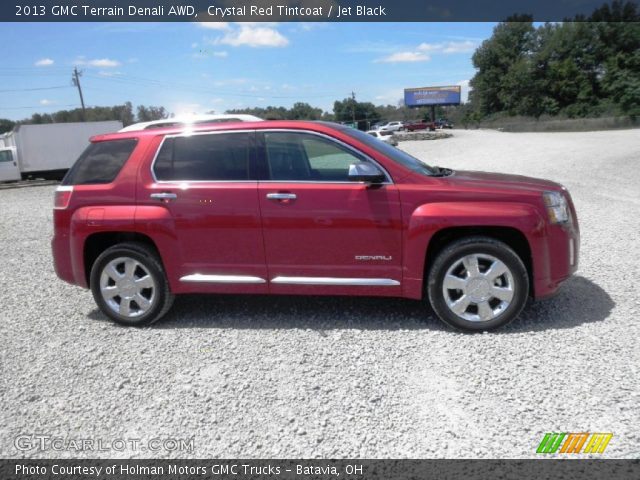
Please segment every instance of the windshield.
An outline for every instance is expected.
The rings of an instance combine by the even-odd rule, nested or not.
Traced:
[[[430,176],[439,174],[434,168],[422,162],[416,158],[403,151],[364,132],[350,128],[341,128],[342,132],[352,137],[377,151],[396,162],[415,172]]]

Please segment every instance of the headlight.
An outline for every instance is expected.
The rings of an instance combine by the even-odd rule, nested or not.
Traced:
[[[569,222],[569,211],[566,199],[561,192],[552,191],[552,192],[543,192],[543,200],[546,207],[550,222],[556,224]]]

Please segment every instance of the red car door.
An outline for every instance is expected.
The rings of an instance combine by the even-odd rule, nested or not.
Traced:
[[[258,135],[263,146],[262,155],[266,165],[269,180],[259,182],[258,194],[262,216],[266,258],[271,292],[278,293],[356,294],[399,295],[401,286],[401,217],[398,191],[390,180],[377,186],[348,180],[349,164],[371,160],[338,140],[319,134],[291,131],[268,131]]]
[[[157,221],[152,225],[154,237],[167,238],[170,250],[162,255],[172,264],[166,270],[174,273],[170,281],[175,292],[245,292],[258,293],[267,292],[267,276],[258,199],[257,182],[254,172],[255,160],[255,132],[210,132],[195,134],[184,134],[165,137],[150,171],[142,171],[138,197],[138,206],[153,206],[157,215],[158,206],[166,210],[164,223]],[[138,207],[140,218],[145,216],[144,210]]]

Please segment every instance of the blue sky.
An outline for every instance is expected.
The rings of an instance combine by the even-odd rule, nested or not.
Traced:
[[[220,113],[233,108],[274,105],[290,106],[294,101],[303,101],[330,111],[334,100],[345,98],[354,90],[358,100],[382,104],[397,104],[405,87],[462,84],[465,96],[467,83],[474,73],[470,57],[479,43],[491,35],[494,23],[307,23],[254,24],[142,23],[46,23],[36,24],[4,23],[0,29],[0,40],[6,47],[0,67],[0,118],[23,119],[36,112],[48,112],[80,106],[77,91],[71,84],[71,74],[75,65],[83,72],[81,82],[87,105],[116,105],[130,100],[134,105],[160,105],[177,114],[213,111]]]

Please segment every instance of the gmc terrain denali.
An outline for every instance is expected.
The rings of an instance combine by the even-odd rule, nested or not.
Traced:
[[[171,127],[96,136],[57,189],[55,197],[55,234],[52,242],[56,272],[62,280],[91,289],[97,305],[111,319],[125,325],[145,325],[160,319],[169,309],[176,293],[229,293],[379,296],[429,299],[434,311],[445,323],[463,330],[490,330],[504,325],[519,315],[528,297],[541,298],[551,295],[577,269],[579,233],[575,210],[568,191],[554,182],[518,176],[453,170],[431,166],[363,132],[330,123],[277,121]]]

